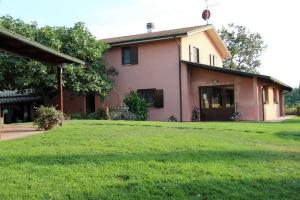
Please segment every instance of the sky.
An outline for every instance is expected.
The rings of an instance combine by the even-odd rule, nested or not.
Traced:
[[[156,31],[168,29],[185,27],[205,24],[201,17],[202,12],[205,8],[206,4],[204,0],[25,0],[0,0],[0,15],[9,15],[27,22],[35,21],[41,26],[47,25],[56,26],[70,26],[79,21],[84,22],[90,30],[98,39],[146,32],[146,22],[153,22],[156,27]],[[210,23],[219,29],[229,23],[246,26],[252,32],[257,32],[262,35],[263,39],[267,45],[267,49],[263,52],[262,61],[262,66],[259,70],[261,74],[270,75],[288,84],[293,87],[297,87],[300,83],[300,24],[298,20],[300,20],[300,2],[296,0],[209,0],[210,9],[212,13]]]

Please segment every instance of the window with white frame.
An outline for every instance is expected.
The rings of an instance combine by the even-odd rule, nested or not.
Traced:
[[[200,63],[200,59],[199,56],[200,58],[199,48],[195,47],[191,45],[190,46],[190,60],[191,62]]]
[[[217,62],[217,58],[214,54],[210,54],[210,65],[212,66],[216,66]]]

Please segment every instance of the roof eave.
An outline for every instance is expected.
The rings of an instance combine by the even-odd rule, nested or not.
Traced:
[[[130,40],[121,42],[117,42],[107,43],[112,47],[122,46],[126,45],[142,43],[149,42],[159,41],[166,40],[174,39],[175,38],[185,36],[188,34],[186,33],[182,34],[179,34],[171,35],[160,37],[159,37],[144,39]],[[104,40],[103,42],[105,42]]]
[[[270,76],[263,75],[252,73],[239,71],[237,70],[232,70],[219,67],[216,67],[208,65],[196,63],[191,62],[183,60],[181,62],[188,65],[199,68],[212,71],[216,71],[221,73],[225,73],[245,77],[251,78],[252,77],[256,77],[259,79],[268,81],[281,86],[284,90],[288,91],[292,91],[293,89],[293,88]]]
[[[18,34],[16,34],[8,30],[1,28],[0,29],[0,34],[4,35],[4,36],[12,39],[19,42],[32,47],[39,50],[53,55],[58,57],[64,61],[62,64],[65,63],[75,63],[84,65],[86,63],[83,61],[65,54],[59,52],[43,45],[37,42],[30,40],[25,37]],[[2,49],[5,51],[11,52],[8,50]],[[22,54],[21,56],[23,56]]]

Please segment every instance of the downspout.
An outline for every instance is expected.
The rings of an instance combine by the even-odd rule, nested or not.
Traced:
[[[264,88],[262,88],[262,109],[263,121],[265,121],[265,105],[263,96],[263,92]]]
[[[180,105],[180,122],[183,122],[183,116],[182,101],[182,79],[181,68],[182,70],[181,61],[181,45],[179,41],[178,41],[176,37],[174,37],[174,39],[176,42],[178,46],[179,58],[178,56],[179,60],[178,62],[179,66],[179,89]]]

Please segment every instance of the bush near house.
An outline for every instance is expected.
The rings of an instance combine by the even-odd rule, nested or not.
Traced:
[[[56,110],[55,107],[46,107],[42,106],[36,109],[36,116],[34,120],[34,124],[39,127],[38,128],[42,129],[47,130],[51,129],[60,123],[64,120],[64,116],[62,112]]]
[[[136,92],[135,91],[131,91],[124,99],[124,103],[129,107],[129,111],[136,115],[136,119],[142,121],[147,120],[149,108],[149,105],[146,100],[142,97]]]

